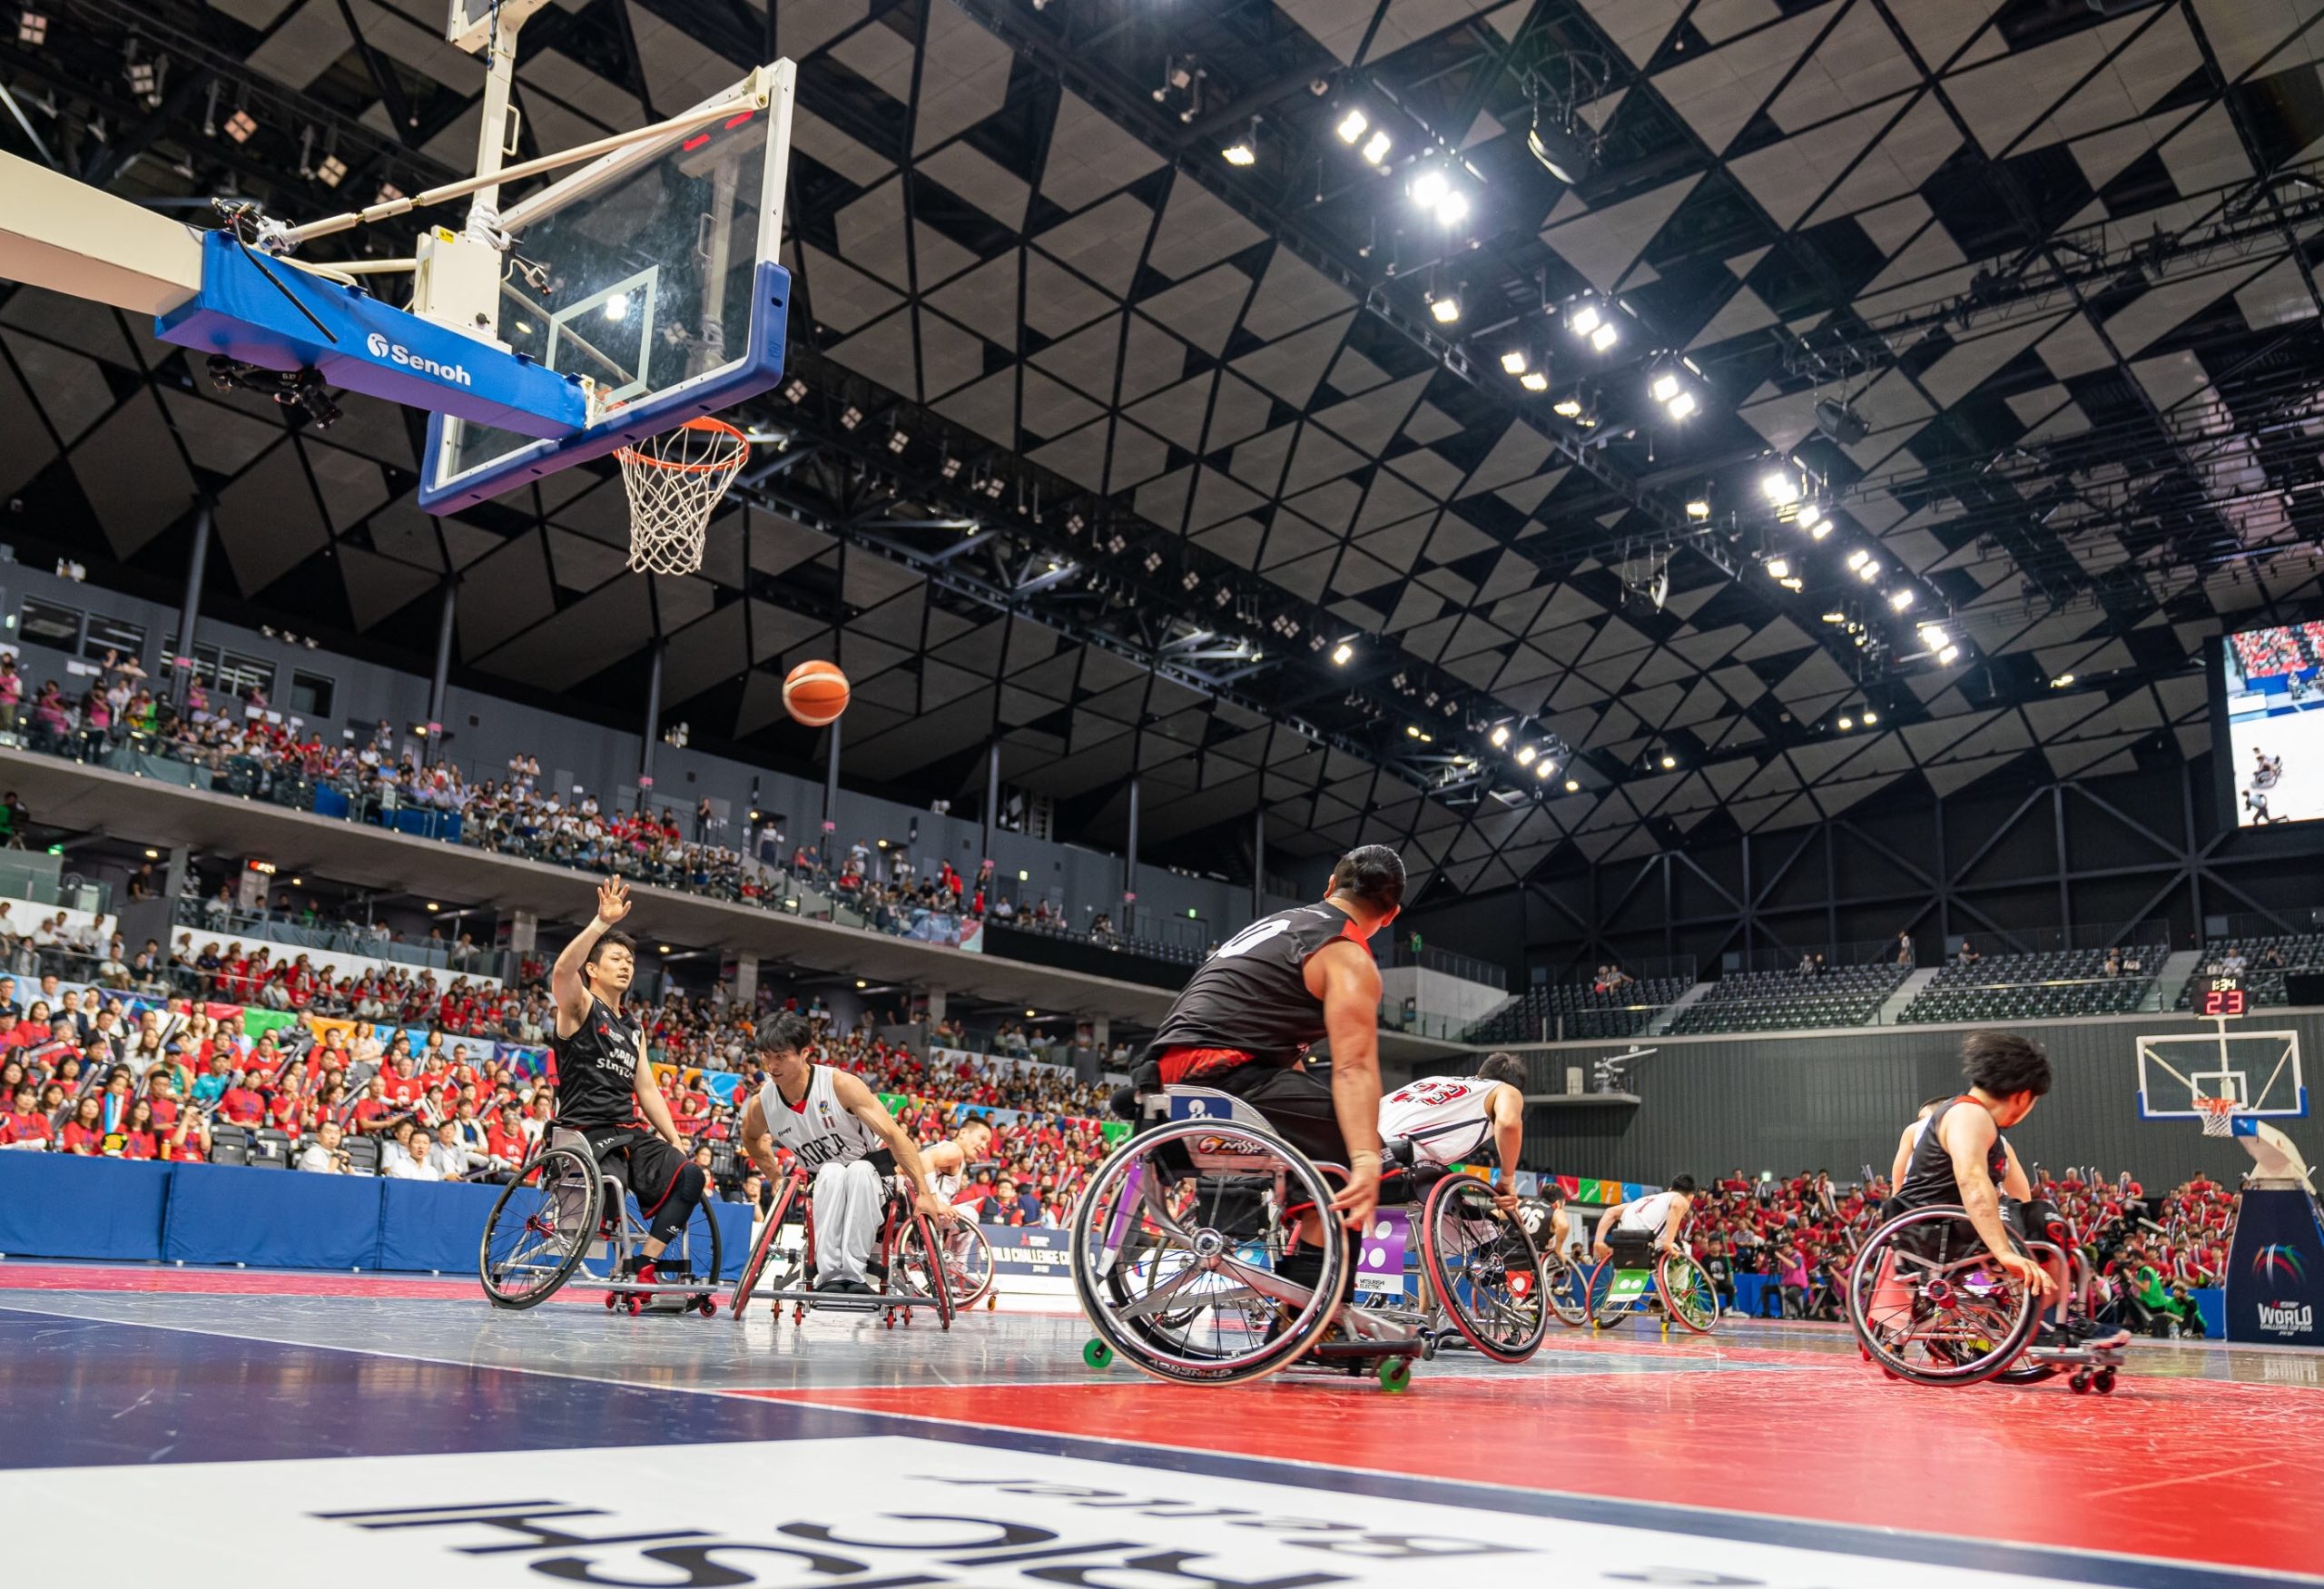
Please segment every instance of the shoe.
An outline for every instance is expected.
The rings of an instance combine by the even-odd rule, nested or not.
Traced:
[[[618,1281],[644,1285],[657,1284],[660,1278],[655,1260],[632,1256],[620,1266],[615,1277]]]

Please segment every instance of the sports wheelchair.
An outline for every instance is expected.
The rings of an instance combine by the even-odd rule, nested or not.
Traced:
[[[622,1278],[649,1229],[619,1174],[602,1169],[580,1132],[555,1129],[513,1176],[490,1210],[479,1248],[478,1278],[489,1300],[498,1308],[521,1311],[547,1300],[593,1256],[602,1258],[606,1275],[604,1307],[636,1316],[644,1312],[716,1314],[717,1305],[712,1289],[722,1278],[724,1257],[718,1226],[707,1198],[694,1209],[683,1230],[655,1262],[657,1279],[645,1283]]]
[[[1095,1335],[1083,1349],[1086,1363],[1102,1369],[1116,1357],[1162,1380],[1212,1385],[1255,1381],[1301,1360],[1374,1375],[1384,1389],[1403,1390],[1410,1383],[1412,1362],[1455,1337],[1498,1362],[1523,1362],[1539,1347],[1545,1329],[1536,1249],[1521,1222],[1500,1212],[1489,1186],[1472,1175],[1412,1166],[1408,1143],[1389,1143],[1384,1152],[1383,1206],[1404,1201],[1418,1221],[1420,1273],[1430,1297],[1422,1306],[1403,1302],[1402,1257],[1391,1255],[1391,1221],[1379,1219],[1355,1240],[1326,1239],[1299,1278],[1285,1272],[1285,1258],[1300,1255],[1299,1216],[1315,1209],[1324,1219],[1343,1168],[1315,1163],[1273,1131],[1261,1111],[1221,1091],[1181,1085],[1146,1097],[1147,1121],[1098,1167],[1073,1215],[1071,1275]]]
[[[1584,1327],[1590,1322],[1588,1300],[1589,1266],[1575,1263],[1571,1256],[1551,1245],[1553,1213],[1551,1205],[1540,1199],[1521,1199],[1519,1217],[1534,1243],[1541,1260],[1540,1289],[1551,1316],[1568,1327]]]
[[[1721,1316],[1718,1295],[1710,1277],[1681,1245],[1662,1248],[1644,1240],[1630,1240],[1618,1234],[1609,1243],[1611,1256],[1594,1264],[1582,1283],[1581,1304],[1589,1322],[1599,1330],[1613,1328],[1643,1313],[1657,1316],[1666,1335],[1672,1321],[1699,1335],[1711,1332]]]
[[[2071,1300],[2084,1293],[2087,1268],[2068,1225],[2045,1200],[2006,1207],[2004,1213],[2013,1248],[2066,1278],[2054,1304],[2062,1327],[2056,1339],[2040,1340],[2043,1309],[2037,1291],[1999,1266],[1959,1205],[1935,1205],[1898,1212],[1866,1239],[1850,1272],[1847,1312],[1864,1355],[1892,1377],[1935,1387],[1994,1383],[2032,1386],[2066,1372],[2073,1392],[2111,1394],[2123,1358],[2119,1347],[2076,1341],[2067,1317]]]
[[[931,1230],[932,1221],[915,1209],[909,1186],[891,1170],[881,1176],[886,1189],[878,1239],[864,1269],[878,1289],[868,1296],[812,1289],[816,1256],[811,1176],[795,1162],[780,1184],[735,1285],[728,1306],[738,1320],[755,1294],[770,1299],[778,1321],[787,1303],[796,1324],[812,1308],[882,1315],[884,1325],[892,1328],[900,1317],[909,1326],[917,1308],[932,1308],[942,1328],[949,1329],[956,1312],[990,1288],[991,1257],[974,1224],[968,1224],[974,1244],[947,1244],[960,1229]],[[786,1227],[799,1231],[795,1240],[784,1239]],[[980,1273],[971,1267],[980,1253],[983,1263]]]

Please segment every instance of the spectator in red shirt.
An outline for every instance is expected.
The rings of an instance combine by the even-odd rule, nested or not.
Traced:
[[[44,1150],[53,1138],[49,1120],[37,1108],[35,1089],[28,1082],[20,1082],[14,1090],[10,1110],[0,1117],[0,1148],[28,1148]]]
[[[60,1134],[59,1145],[62,1151],[85,1156],[96,1156],[101,1152],[104,1137],[98,1098],[94,1094],[82,1096],[75,1107],[74,1114]]]
[[[245,1075],[233,1081],[221,1098],[217,1115],[230,1123],[253,1130],[264,1122],[267,1110],[267,1097],[254,1083],[253,1076]]]
[[[120,1134],[119,1156],[130,1160],[152,1160],[159,1155],[160,1143],[153,1104],[149,1100],[139,1099],[133,1106],[125,1129]]]
[[[519,1107],[513,1100],[504,1103],[487,1130],[486,1153],[496,1161],[495,1169],[512,1170],[524,1161],[530,1149],[530,1139],[523,1129]]]
[[[400,1107],[408,1107],[415,1103],[426,1090],[426,1083],[416,1074],[413,1058],[408,1051],[396,1056],[391,1072],[376,1079],[383,1084],[383,1094],[388,1100]]]
[[[385,1133],[396,1121],[408,1118],[408,1111],[401,1110],[387,1098],[385,1078],[375,1075],[367,1085],[365,1094],[354,1105],[352,1114],[354,1128],[359,1133]]]

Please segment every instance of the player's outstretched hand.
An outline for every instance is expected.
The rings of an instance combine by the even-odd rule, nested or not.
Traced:
[[[2046,1297],[2055,1289],[2054,1282],[2041,1264],[2030,1257],[2014,1253],[1999,1255],[1998,1262],[2005,1271],[2026,1284],[2038,1296]]]
[[[1602,1240],[1593,1242],[1591,1250],[1593,1258],[1600,1261],[1610,1259],[1612,1253],[1610,1245]]]
[[[914,1207],[919,1213],[940,1223],[948,1225],[959,1219],[960,1211],[958,1206],[940,1199],[933,1192],[921,1192],[915,1197]]]
[[[1368,1229],[1377,1207],[1380,1167],[1376,1157],[1359,1160],[1350,1170],[1347,1184],[1332,1201],[1331,1208],[1339,1214],[1342,1225],[1348,1229],[1364,1230]]]
[[[627,884],[618,877],[609,877],[597,890],[596,917],[609,926],[618,923],[632,909]]]

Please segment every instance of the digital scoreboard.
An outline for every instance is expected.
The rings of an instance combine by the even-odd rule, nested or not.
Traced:
[[[2195,1012],[2202,1018],[2219,1020],[2240,1018],[2247,1014],[2248,994],[2240,978],[2233,975],[2212,975],[2200,978]]]

